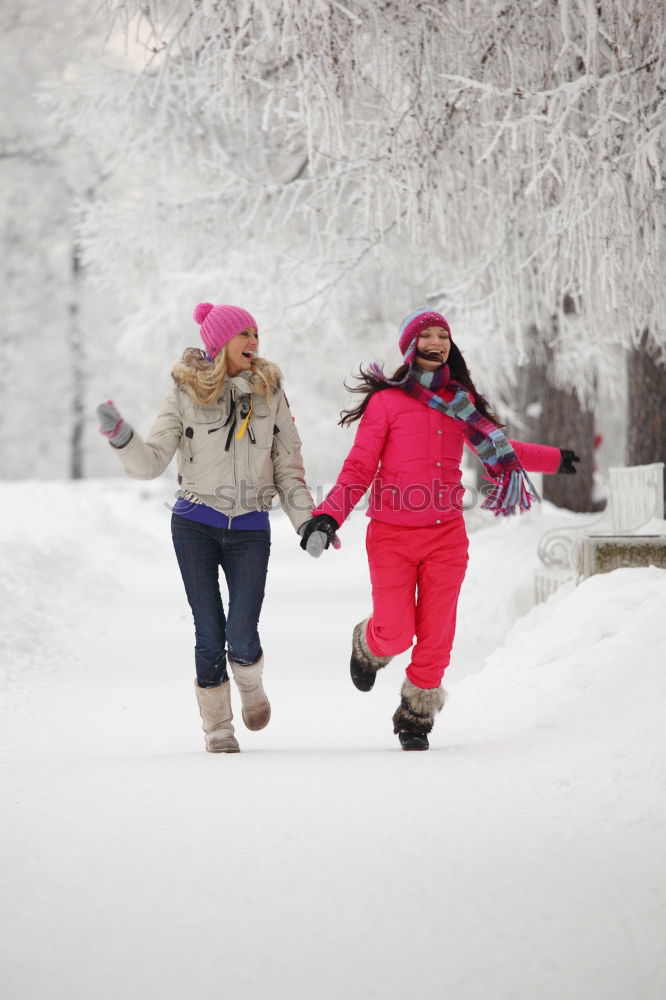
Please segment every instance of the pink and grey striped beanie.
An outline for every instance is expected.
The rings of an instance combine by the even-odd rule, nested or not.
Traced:
[[[196,306],[192,317],[200,326],[200,332],[208,357],[212,360],[227,343],[236,335],[249,328],[258,329],[256,321],[249,312],[239,307],[228,305],[219,305],[215,306],[210,303],[201,303]]]
[[[424,309],[420,309],[407,316],[400,326],[399,345],[404,364],[411,364],[416,356],[416,348],[418,335],[425,329],[431,326],[443,327],[451,336],[449,324],[440,313]]]

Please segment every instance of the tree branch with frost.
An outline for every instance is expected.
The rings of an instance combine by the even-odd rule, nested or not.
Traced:
[[[108,137],[125,136],[123,158],[109,141],[109,161],[140,176],[152,160],[151,193],[162,205],[138,238],[146,257],[160,260],[166,223],[160,213],[177,211],[192,225],[207,227],[213,214],[245,238],[278,240],[281,254],[290,241],[327,261],[339,259],[342,272],[355,255],[348,252],[353,236],[399,231],[407,243],[427,242],[446,264],[455,293],[494,303],[496,325],[509,331],[524,316],[556,314],[567,291],[588,282],[580,297],[597,303],[597,289],[614,280],[619,323],[648,323],[663,331],[663,290],[650,282],[661,261],[655,194],[662,184],[663,132],[650,133],[663,110],[665,14],[657,0],[606,0],[595,9],[586,0],[530,5],[451,2],[441,6],[396,0],[376,3],[231,0],[224,4],[109,1],[105,7],[145,49],[146,63],[142,76],[133,78],[130,101],[124,104],[118,87],[95,97],[90,118],[116,122]],[[107,205],[109,268],[124,268],[122,231]],[[603,308],[585,317],[602,338],[609,311]]]

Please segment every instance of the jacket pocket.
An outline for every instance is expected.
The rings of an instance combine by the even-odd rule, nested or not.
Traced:
[[[270,417],[270,408],[265,401],[253,398],[252,407],[252,413],[248,430],[253,448],[265,449],[271,447],[272,441],[272,427]]]
[[[183,416],[184,420],[184,452],[186,463],[190,465],[196,465],[201,460],[206,461],[220,446],[221,433],[227,415],[220,405],[208,406],[194,404],[187,408]]]
[[[294,450],[285,431],[276,424],[273,426],[272,445],[273,454],[281,455],[289,455],[293,454]]]

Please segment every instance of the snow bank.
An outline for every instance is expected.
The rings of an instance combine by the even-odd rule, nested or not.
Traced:
[[[262,630],[273,719],[262,733],[237,729],[243,752],[232,757],[205,755],[192,688],[192,627],[169,538],[169,483],[98,482],[5,484],[2,492],[0,601],[7,798],[3,879],[6,888],[1,940],[6,994],[28,1000],[146,999],[177,1000],[188,994],[228,994],[236,1000],[431,995],[467,1000],[559,1000],[564,993],[576,1000],[658,1000],[664,993],[665,753],[666,571],[651,568],[614,571],[532,609],[531,591],[538,536],[559,521],[577,519],[552,508],[509,522],[490,521],[470,536],[470,565],[460,604],[458,635],[446,683],[452,695],[435,727],[429,754],[401,754],[391,728],[406,654],[382,671],[371,694],[357,693],[348,679],[349,632],[370,607],[362,515],[354,515],[342,531],[343,548],[316,561],[305,557],[286,517],[273,516],[273,550]]]
[[[468,685],[501,703],[493,714],[495,727],[501,724],[502,706],[509,711],[504,720],[520,717],[525,728],[544,724],[557,713],[576,713],[576,723],[585,715],[586,729],[605,721],[613,728],[628,723],[638,736],[645,736],[654,728],[661,729],[665,715],[666,683],[662,683],[666,658],[666,631],[664,617],[666,606],[666,571],[653,567],[624,569],[589,578],[573,591],[552,596],[547,603],[538,605],[516,622],[501,645],[486,660],[482,678]]]
[[[139,569],[145,573],[158,548],[164,545],[165,506],[173,496],[164,483],[130,484],[122,480],[63,482],[33,480],[3,484],[0,523],[0,554],[4,571],[0,576],[0,674],[20,683],[30,671],[49,672],[70,661],[77,649],[78,640],[89,632],[89,611],[112,605],[115,596]]]

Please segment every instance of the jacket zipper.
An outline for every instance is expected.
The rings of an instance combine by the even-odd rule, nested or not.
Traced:
[[[236,481],[236,463],[237,459],[236,448],[236,439],[233,433],[236,424],[235,403],[235,394],[233,389],[231,390],[232,400],[232,406],[234,414],[233,420],[231,424],[230,436],[232,439],[233,448],[232,469],[234,492],[234,505],[235,503],[237,482]],[[233,519],[232,516],[228,516],[228,527],[230,530]]]
[[[230,426],[225,445],[225,451],[229,452],[232,441],[236,422],[235,401],[235,396],[233,388],[230,391],[230,409],[228,417],[223,426]]]

